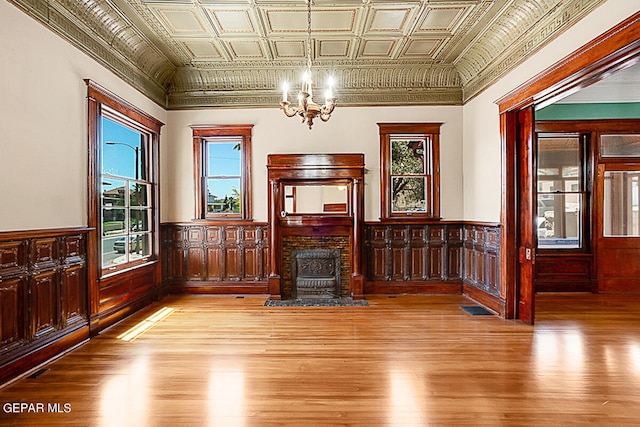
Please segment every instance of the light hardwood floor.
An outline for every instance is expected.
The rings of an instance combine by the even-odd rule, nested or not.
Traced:
[[[533,327],[491,316],[469,316],[458,307],[474,304],[461,296],[427,296],[369,297],[370,307],[263,307],[265,297],[172,296],[138,313],[46,367],[47,371],[36,378],[24,378],[0,388],[0,425],[65,426],[397,426],[481,426],[640,425],[640,297],[575,294],[537,296],[537,324]],[[175,310],[133,341],[125,342],[116,337],[164,307]],[[44,412],[11,413],[13,401],[42,406]],[[60,413],[47,412],[59,405]]]

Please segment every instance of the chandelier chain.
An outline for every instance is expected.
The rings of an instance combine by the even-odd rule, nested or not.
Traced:
[[[311,6],[312,0],[308,0],[307,3],[307,18],[308,16],[307,22],[308,26],[307,53],[307,65],[308,71],[310,74],[311,70],[312,61],[311,58],[312,53],[311,46],[312,41],[311,32]]]

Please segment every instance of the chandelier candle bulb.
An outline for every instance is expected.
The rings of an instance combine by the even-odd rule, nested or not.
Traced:
[[[288,91],[289,87],[287,82],[284,82],[282,86],[283,94],[282,102],[288,102]]]

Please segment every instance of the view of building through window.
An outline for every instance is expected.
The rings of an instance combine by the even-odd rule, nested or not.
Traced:
[[[100,179],[101,195],[101,210],[102,268],[108,268],[150,256],[152,252],[152,240],[151,183],[148,179],[149,174],[148,161],[148,135],[133,129],[111,118],[101,116],[101,149],[102,159]]]

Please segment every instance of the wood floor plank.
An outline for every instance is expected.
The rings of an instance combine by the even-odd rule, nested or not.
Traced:
[[[0,388],[0,425],[35,426],[356,426],[490,425],[495,426],[604,425],[638,425],[640,412],[640,300],[636,295],[546,294],[537,296],[537,319],[534,327],[492,316],[471,316],[458,307],[474,303],[461,296],[427,296],[369,297],[369,307],[263,307],[265,297],[171,296],[121,322],[88,343],[46,366],[48,370],[35,379],[24,378]],[[130,343],[116,337],[143,321],[165,306],[175,310]],[[44,406],[43,412],[20,411],[20,403]]]

